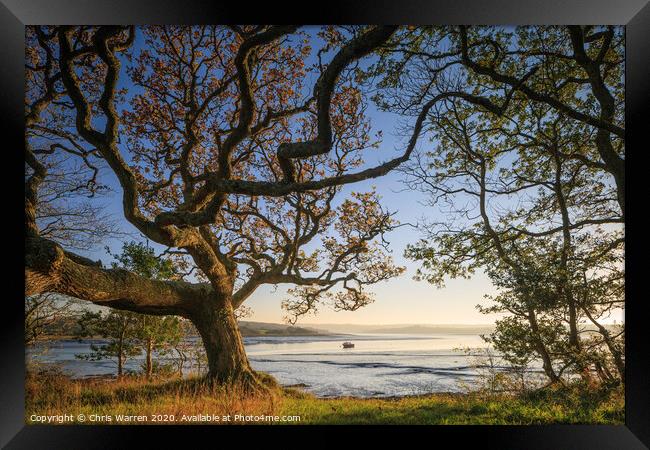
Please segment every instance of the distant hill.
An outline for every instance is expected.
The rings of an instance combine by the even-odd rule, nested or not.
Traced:
[[[311,324],[303,326],[295,326],[284,324],[248,321],[240,320],[239,325],[242,335],[247,337],[266,336],[317,336],[337,334],[399,334],[422,335],[450,334],[469,335],[488,334],[494,330],[494,326],[489,324],[391,324],[387,325],[331,324]],[[77,327],[76,319],[63,316],[46,328],[46,338],[54,339],[73,335]],[[606,328],[613,332],[620,330],[620,325],[606,324]],[[196,335],[195,327],[188,325],[187,334]],[[586,326],[587,331],[594,328]]]
[[[242,336],[250,337],[257,336],[311,336],[332,334],[326,331],[308,327],[290,326],[292,325],[270,323],[246,321],[239,321],[239,325]],[[57,339],[74,336],[78,326],[76,318],[62,316],[46,327],[43,338],[48,339]],[[190,336],[199,336],[195,328],[187,323],[185,332]]]
[[[308,336],[328,334],[329,333],[311,328],[294,326],[283,324],[279,324],[259,322],[243,321],[239,321],[239,328],[243,336]]]

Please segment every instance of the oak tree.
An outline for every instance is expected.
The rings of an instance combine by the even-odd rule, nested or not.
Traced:
[[[343,186],[386,174],[408,159],[417,141],[420,128],[417,124],[406,148],[393,158],[373,166],[364,163],[364,154],[378,146],[366,115],[368,87],[358,71],[361,59],[384,49],[396,26],[323,27],[316,48],[297,26],[131,26],[33,27],[37,39],[31,51],[40,70],[30,111],[34,122],[47,121],[55,108],[60,114],[53,121],[54,129],[71,136],[88,152],[99,156],[120,183],[124,218],[148,239],[164,246],[197,267],[197,282],[153,280],[122,269],[106,269],[40,236],[33,215],[41,172],[38,156],[27,147],[26,244],[26,294],[57,292],[113,308],[153,315],[179,315],[192,321],[200,334],[207,354],[210,379],[242,381],[253,388],[262,388],[249,364],[237,326],[235,312],[261,284],[289,284],[295,287],[285,305],[290,318],[305,314],[327,300],[337,309],[354,310],[373,301],[367,287],[402,273],[385,252],[383,236],[396,224],[373,192],[357,192],[340,199]]]

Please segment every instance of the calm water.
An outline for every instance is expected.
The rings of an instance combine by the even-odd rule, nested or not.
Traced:
[[[325,397],[349,395],[364,397],[399,396],[435,392],[456,391],[461,388],[461,383],[471,386],[477,375],[476,360],[455,349],[461,347],[481,347],[485,345],[478,335],[444,334],[427,336],[417,335],[357,335],[287,337],[250,337],[244,339],[247,352],[252,365],[255,369],[272,374],[283,385],[304,385],[305,389],[319,396]],[[115,373],[116,367],[113,361],[80,361],[75,355],[89,352],[91,342],[102,342],[87,340],[82,342],[72,341],[55,341],[46,353],[31,355],[44,362],[56,362],[73,377],[82,377]],[[345,341],[352,341],[356,346],[352,349],[342,349],[341,344]],[[127,368],[136,369],[142,362],[136,359],[127,364]]]

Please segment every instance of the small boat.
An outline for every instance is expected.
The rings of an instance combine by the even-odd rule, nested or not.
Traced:
[[[354,348],[355,345],[351,342],[347,341],[349,342],[344,342],[342,345],[343,348]]]

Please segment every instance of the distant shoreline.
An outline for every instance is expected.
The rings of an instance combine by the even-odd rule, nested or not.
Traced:
[[[268,332],[250,332],[242,331],[242,337],[289,337],[296,336],[294,337],[319,336],[352,336],[351,334],[343,333],[334,333],[318,332],[307,330],[305,332],[299,331],[293,333],[289,333],[269,330]],[[85,336],[81,338],[73,335],[47,335],[39,338],[36,342],[38,343],[58,341],[70,341],[104,339],[102,336]],[[192,334],[187,336],[188,337],[200,338],[200,336]]]

